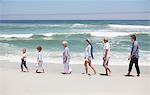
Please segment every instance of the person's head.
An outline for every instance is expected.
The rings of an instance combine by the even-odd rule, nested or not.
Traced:
[[[63,41],[62,44],[64,48],[68,46],[68,42],[67,41]]]
[[[26,48],[23,48],[22,51],[22,53],[26,53]]]
[[[131,35],[130,36],[132,44],[133,43],[136,41],[136,36],[137,35],[133,34]]]
[[[103,40],[104,43],[107,43],[108,42],[108,38],[106,37],[104,37]]]
[[[90,39],[86,39],[85,42],[86,45],[91,45],[91,40]]]
[[[36,48],[38,52],[41,52],[42,48],[43,47],[39,46]]]

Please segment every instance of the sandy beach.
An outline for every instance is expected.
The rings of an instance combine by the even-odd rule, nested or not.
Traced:
[[[150,95],[150,6],[150,0],[0,0],[0,95]],[[30,72],[24,72],[26,67],[26,69]],[[90,67],[86,68],[88,64]],[[23,66],[25,67],[23,71]]]
[[[31,72],[20,72],[19,67],[17,67],[21,64],[17,63],[13,63],[5,61],[1,61],[0,64],[0,95],[85,95],[83,94],[90,95],[141,95],[149,95],[150,91],[150,76],[149,71],[150,73],[150,67],[148,66],[141,66],[141,77],[126,77],[123,75],[127,73],[128,66],[110,66],[112,70],[112,75],[110,76],[103,76],[99,73],[103,73],[103,69],[101,65],[96,65],[97,75],[93,75],[89,76],[87,75],[83,75],[84,70],[82,65],[71,65],[73,71],[71,75],[62,75],[61,73],[63,70],[63,65],[59,64],[45,63],[46,65],[45,64],[46,73],[42,74],[36,74],[34,70],[34,65],[36,65],[32,63],[28,63],[29,68]],[[136,75],[135,69],[134,68],[132,73]]]

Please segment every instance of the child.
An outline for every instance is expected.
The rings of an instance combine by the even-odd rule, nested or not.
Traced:
[[[45,72],[43,66],[42,67],[43,63],[43,58],[42,54],[41,50],[42,52],[42,48],[43,47],[39,46],[36,48],[38,52],[37,57],[37,63],[36,68],[37,66],[36,73],[44,73]],[[42,72],[39,72],[40,69],[42,69]]]
[[[72,70],[69,65],[70,59],[70,55],[68,46],[68,42],[67,41],[63,41],[62,43],[64,48],[63,55],[63,59],[64,69],[64,73],[62,74],[71,74]]]
[[[21,62],[21,71],[23,72],[27,72],[25,71],[29,72],[28,67],[26,65],[26,57],[27,57],[26,53],[26,49],[24,49],[26,48],[22,49],[22,53]],[[23,65],[26,69],[26,71],[23,70]]]

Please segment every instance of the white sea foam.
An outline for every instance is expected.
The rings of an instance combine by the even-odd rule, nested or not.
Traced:
[[[150,32],[114,32],[107,30],[100,30],[91,32],[90,31],[84,32],[70,32],[56,33],[52,32],[48,33],[38,34],[39,35],[47,37],[51,37],[55,35],[73,35],[86,34],[90,34],[91,36],[100,37],[106,37],[104,36],[108,37],[112,37],[125,36],[132,34],[150,34]],[[0,34],[0,38],[32,38],[34,35],[35,34]]]
[[[125,36],[129,35],[129,33],[121,32],[91,32],[89,33],[93,36],[100,37],[114,37],[121,36]]]
[[[48,33],[42,34],[43,36],[50,37],[56,35],[70,35],[83,34],[90,34],[87,32],[65,32],[61,33]]]
[[[76,23],[78,24],[73,24],[69,27],[72,28],[77,28],[75,29],[80,28],[90,28],[99,27],[101,25],[96,25],[88,24],[84,24]]]
[[[57,33],[46,33],[41,35],[48,37],[55,35],[53,34],[55,34]]]
[[[74,24],[70,27],[73,28],[85,28],[89,26],[85,24],[84,24]]]
[[[17,38],[29,38],[33,36],[33,34],[0,34],[0,38],[14,38],[12,37]]]
[[[91,36],[102,37],[114,37],[123,36],[127,36],[133,34],[150,34],[149,32],[90,32]]]
[[[122,25],[112,24],[107,25],[112,28],[125,29],[150,29],[150,26],[138,25]]]

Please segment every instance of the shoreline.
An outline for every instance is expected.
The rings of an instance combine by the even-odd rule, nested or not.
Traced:
[[[57,74],[58,70],[61,72],[63,72],[64,67],[63,66],[65,65],[58,63],[60,64],[56,63],[43,63],[43,65],[46,71],[50,73],[51,72],[56,72]],[[20,68],[20,64],[22,63],[16,62],[0,61],[0,68],[3,69],[3,68],[7,69],[18,70],[19,72]],[[112,74],[126,74],[128,70],[128,67],[130,66],[126,65],[111,65],[110,63],[109,67],[112,68]],[[72,67],[73,73],[78,73],[80,74],[84,72],[84,67],[83,65],[85,64],[70,64],[71,69]],[[150,74],[149,71],[150,73],[150,66],[140,65],[139,63],[139,66],[141,70],[141,74]],[[102,64],[92,64],[95,66],[97,73],[101,73],[104,72],[104,68],[103,68]],[[27,65],[29,69],[29,71],[34,71],[35,69],[35,65],[37,64],[30,62],[28,62]],[[133,68],[132,72],[136,74],[135,66],[133,64]],[[91,69],[90,67],[89,69]],[[121,71],[123,72],[120,72]]]

